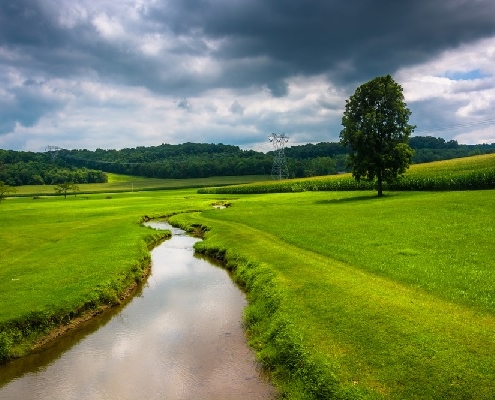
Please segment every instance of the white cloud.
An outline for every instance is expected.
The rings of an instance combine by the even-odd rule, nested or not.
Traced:
[[[467,45],[462,45],[457,48],[445,51],[426,63],[401,69],[396,74],[397,80],[403,85],[406,102],[412,107],[435,100],[435,107],[430,112],[426,106],[421,109],[422,113],[414,116],[419,123],[418,127],[421,131],[421,121],[435,120],[443,126],[452,125],[486,120],[494,117],[495,105],[495,38],[489,38]],[[462,134],[452,128],[451,132],[447,129],[443,132],[444,136],[453,136],[462,143],[477,143],[493,136],[486,132],[495,131],[493,126],[480,131],[466,125]],[[435,117],[432,113],[437,113],[444,116],[443,121]]]
[[[34,126],[27,127],[20,125],[16,126],[15,135],[16,141],[25,141],[30,150],[42,150],[46,145],[51,144],[67,148],[119,148],[162,143],[181,143],[185,141],[201,142],[248,143],[258,143],[260,139],[267,142],[267,136],[272,132],[282,132],[314,142],[332,140],[326,134],[322,135],[322,130],[327,130],[332,118],[336,124],[340,123],[341,109],[344,103],[344,94],[334,89],[324,76],[308,78],[297,77],[287,80],[291,89],[288,96],[274,99],[267,90],[254,87],[249,90],[219,89],[210,90],[199,96],[177,99],[170,96],[155,93],[143,87],[131,87],[108,84],[95,80],[89,80],[78,82],[61,79],[51,80],[42,87],[34,86],[32,90],[37,90],[39,95],[52,96],[64,106],[43,115]],[[0,136],[0,147],[6,146],[14,137],[10,136]],[[209,132],[209,137],[204,136],[203,132]],[[307,126],[315,127],[309,131]],[[77,134],[84,131],[84,135]]]
[[[429,22],[425,20],[423,3],[411,6],[412,13],[401,32],[391,31],[390,37],[378,36],[368,29],[369,18],[362,19],[355,34],[342,39],[336,34],[348,23],[338,16],[346,16],[337,5],[328,7],[326,2],[315,2],[312,7],[280,7],[276,1],[200,2],[202,7],[191,7],[190,2],[145,0],[33,0],[28,7],[33,15],[15,14],[16,21],[1,27],[0,58],[0,147],[40,151],[48,142],[68,148],[117,148],[189,141],[221,142],[242,145],[263,146],[269,133],[286,133],[290,138],[289,144],[338,140],[345,101],[362,79],[389,72],[401,84],[419,130],[486,119],[493,116],[495,105],[495,38],[487,38],[453,48],[448,46],[464,41],[462,27],[477,29],[489,1],[468,7],[463,3],[439,2],[437,11],[460,19],[445,18],[449,35],[442,24],[442,36],[436,37],[438,19],[428,14]],[[418,17],[435,44],[423,42],[425,36],[417,36]],[[429,61],[411,65],[407,54],[417,54]],[[445,132],[450,139],[456,134],[469,144],[469,132]],[[293,41],[294,26],[299,28],[300,40]],[[480,28],[473,37],[486,37],[487,31]],[[322,18],[327,11],[335,24]],[[380,12],[384,26],[391,21]],[[391,47],[379,46],[386,38]],[[261,14],[262,10],[270,10],[274,15]],[[481,135],[473,131],[473,142]],[[397,65],[409,65],[393,72]]]
[[[87,21],[89,17],[87,9],[80,4],[73,2],[75,3],[70,4],[64,3],[58,5],[59,9],[58,21],[61,26],[68,29],[71,29],[80,24]]]
[[[495,130],[492,125],[492,127],[488,127],[481,129],[477,129],[470,131],[466,133],[462,133],[455,136],[454,139],[461,143],[480,144],[484,144],[484,143],[488,144],[495,143]]]
[[[453,81],[447,78],[428,75],[421,75],[417,75],[402,79],[403,83],[402,84],[404,91],[404,95],[407,102],[412,102],[424,100],[437,97],[446,97],[451,93],[452,89]],[[399,79],[401,79],[402,71],[398,75]]]
[[[110,17],[105,13],[100,13],[93,18],[92,23],[97,30],[99,34],[103,37],[107,39],[116,39],[124,37],[124,29],[120,22],[118,21],[116,17]]]
[[[152,35],[145,35],[143,38],[141,43],[139,47],[144,54],[150,56],[156,56],[160,54],[164,50],[166,46],[166,42],[161,34],[154,34]]]

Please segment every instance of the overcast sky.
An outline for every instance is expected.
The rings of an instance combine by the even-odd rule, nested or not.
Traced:
[[[47,145],[73,149],[106,149],[192,142],[232,144],[263,151],[270,150],[268,135],[286,133],[290,145],[328,141],[338,141],[345,102],[358,86],[378,76],[389,74],[404,88],[405,101],[412,112],[410,122],[417,125],[415,135],[442,137],[469,144],[495,142],[495,0],[117,0],[0,0],[0,149],[43,151]]]

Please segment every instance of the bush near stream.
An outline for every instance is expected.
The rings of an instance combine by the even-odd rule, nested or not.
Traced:
[[[489,154],[458,159],[413,165],[405,174],[392,183],[387,183],[383,186],[385,190],[416,191],[478,190],[495,188],[495,154]],[[200,189],[197,193],[206,194],[246,194],[279,193],[311,191],[341,191],[374,190],[374,183],[365,180],[357,181],[349,174],[341,174],[321,177],[262,182],[232,186]]]

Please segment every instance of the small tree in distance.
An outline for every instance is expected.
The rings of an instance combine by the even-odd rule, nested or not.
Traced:
[[[0,181],[0,202],[10,193],[15,193],[16,191],[15,187],[9,186],[11,185],[6,184],[2,181]]]
[[[358,87],[353,95],[346,101],[346,105],[342,120],[343,129],[340,133],[340,143],[349,148],[349,157],[348,162],[354,177],[358,181],[362,178],[377,182],[378,197],[383,195],[383,182],[391,182],[406,171],[411,162],[413,151],[408,144],[409,138],[415,127],[408,124],[409,117],[411,113],[405,104],[401,86],[393,80],[391,75],[382,77],[378,77]]]
[[[79,192],[79,185],[78,185],[75,183],[73,183],[71,188],[75,198],[77,195],[78,190]]]
[[[54,189],[57,193],[63,195],[65,199],[66,198],[68,193],[73,189],[75,185],[71,182],[63,182],[65,183],[58,184]]]

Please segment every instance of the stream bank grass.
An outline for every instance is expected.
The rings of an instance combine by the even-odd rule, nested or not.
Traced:
[[[228,209],[173,216],[172,221],[186,226],[201,225],[208,227],[206,240],[197,244],[199,251],[222,257],[248,290],[249,304],[245,318],[251,337],[251,342],[262,362],[273,371],[275,380],[288,398],[360,398],[415,399],[419,398],[488,399],[495,393],[495,289],[495,281],[493,252],[495,212],[494,191],[466,192],[408,192],[392,193],[380,199],[368,192],[306,193],[241,196]]]
[[[86,199],[70,197],[49,197],[36,200],[28,198],[10,198],[2,202],[0,209],[0,241],[2,245],[2,256],[0,260],[0,360],[25,353],[34,339],[42,333],[79,315],[87,309],[95,309],[101,305],[117,303],[124,292],[133,282],[141,280],[150,260],[149,247],[164,236],[164,233],[139,226],[144,215],[151,217],[189,210],[198,210],[212,206],[208,198],[195,196],[193,191],[146,192],[106,195],[89,195]]]

